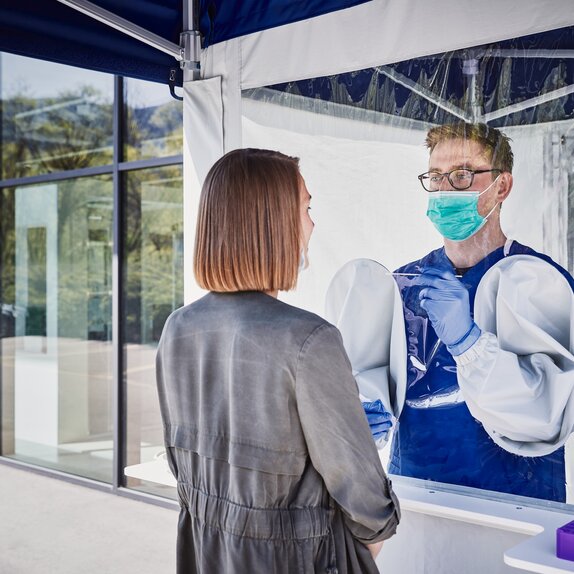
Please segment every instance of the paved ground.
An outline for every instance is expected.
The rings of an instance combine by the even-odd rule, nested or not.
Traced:
[[[178,511],[130,499],[40,475],[4,464],[0,464],[0,574],[173,574],[175,570],[175,542]]]

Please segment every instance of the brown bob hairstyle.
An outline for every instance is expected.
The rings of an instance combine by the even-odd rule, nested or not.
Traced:
[[[200,199],[194,255],[194,274],[199,287],[216,292],[291,290],[296,286],[301,245],[299,160],[276,151],[249,148],[231,151],[218,160],[210,170],[203,185]]]

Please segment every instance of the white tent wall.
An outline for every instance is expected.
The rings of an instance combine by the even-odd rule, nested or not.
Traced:
[[[286,301],[322,314],[326,287],[336,271],[348,260],[359,257],[373,258],[391,270],[441,245],[441,239],[426,217],[426,197],[415,176],[426,169],[428,154],[424,146],[425,125],[412,122],[411,127],[398,127],[377,122],[373,113],[362,111],[363,119],[358,118],[360,110],[348,109],[353,118],[346,118],[341,106],[336,116],[287,106],[244,98],[242,102],[242,146],[276,149],[301,158],[301,168],[313,199],[312,206],[316,227],[310,246],[311,267],[301,275],[297,291],[283,295]],[[504,131],[512,138],[515,157],[514,188],[502,211],[502,223],[507,235],[540,251],[548,253],[564,266],[568,264],[565,249],[564,215],[553,195],[552,169],[545,167],[546,157],[544,143],[573,124],[564,122],[561,128],[556,124],[508,128]],[[189,173],[185,189],[187,252],[191,254],[199,188],[212,158],[219,158],[224,145],[223,131],[213,131],[211,139],[197,137],[206,124],[194,125],[190,133],[186,135]],[[221,84],[218,77],[192,84],[187,90],[186,109],[195,117],[213,117],[213,125],[221,127],[221,108],[216,100]],[[186,273],[186,301],[201,294],[189,269]],[[302,98],[277,93],[277,99],[285,103]]]
[[[277,83],[341,73],[482,44],[574,25],[573,0],[458,0],[436,0],[431,3],[422,3],[415,0],[373,0],[357,6],[310,19],[251,34],[213,45],[201,52],[201,78],[206,79],[220,76],[222,80],[221,91],[222,118],[185,115],[184,120],[191,133],[197,122],[208,127],[200,133],[212,130],[214,139],[223,131],[224,152],[241,146],[241,90],[272,85]],[[217,158],[203,160],[192,157],[199,172],[204,173]]]
[[[275,149],[300,158],[301,170],[312,198],[312,217],[316,224],[309,248],[310,267],[300,275],[298,289],[281,295],[281,299],[323,315],[326,289],[335,272],[347,261],[361,257],[374,259],[391,269],[423,255],[426,245],[439,245],[440,237],[425,217],[425,193],[417,189],[418,182],[412,180],[413,170],[419,173],[424,170],[427,154],[422,144],[424,133],[404,130],[405,143],[389,143],[385,137],[385,126],[378,126],[379,138],[366,139],[360,136],[361,123],[343,118],[330,117],[260,102],[244,101],[243,140],[245,146]],[[296,131],[288,127],[292,121],[306,126],[307,132]],[[272,121],[271,125],[254,121],[258,113]]]
[[[317,77],[356,70],[469,47],[554,29],[574,24],[574,12],[571,0],[437,0],[428,3],[417,0],[374,0],[351,8],[242,37],[235,55],[241,69],[241,88],[245,89],[300,79]],[[208,50],[202,63],[220,51],[222,47],[214,46]]]
[[[184,183],[186,268],[185,277],[187,303],[202,294],[195,284],[190,265],[200,185],[210,166],[223,153],[240,146],[270,147],[301,157],[301,168],[311,193],[316,230],[310,246],[311,268],[302,275],[298,290],[284,299],[321,313],[326,287],[336,268],[352,257],[371,257],[391,268],[419,256],[440,243],[440,239],[424,216],[426,199],[414,176],[425,170],[427,154],[423,145],[424,125],[408,129],[388,128],[366,121],[357,135],[357,122],[243,99],[240,91],[293,80],[335,74],[573,25],[572,0],[436,1],[432,3],[400,0],[376,0],[353,8],[217,44],[203,51],[201,61],[202,81],[184,84]],[[526,537],[516,532],[407,511],[396,537],[388,542],[378,562],[381,570],[405,573],[441,573],[494,574],[518,571],[503,564],[502,552]],[[515,188],[503,211],[503,224],[508,234],[565,262],[565,254],[556,241],[544,236],[545,226],[564,222],[563,209],[555,206],[544,165],[550,126],[508,129],[516,158]],[[194,149],[193,140],[201,133],[200,149]],[[213,104],[207,106],[200,103],[206,94]]]

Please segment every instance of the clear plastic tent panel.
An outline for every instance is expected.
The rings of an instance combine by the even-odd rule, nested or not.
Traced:
[[[574,28],[563,28],[547,32],[479,47],[430,56],[328,77],[308,79],[272,86],[272,90],[388,115],[385,121],[408,119],[436,124],[449,123],[459,120],[484,122],[494,127],[519,126],[573,119],[574,113]]]
[[[243,146],[274,148],[301,158],[301,171],[312,196],[312,215],[316,225],[309,252],[310,268],[301,274],[297,291],[281,296],[287,301],[324,315],[326,293],[333,275],[349,260],[370,257],[390,269],[397,269],[442,246],[443,240],[426,216],[427,196],[416,176],[428,170],[427,130],[433,126],[461,121],[485,123],[509,136],[514,157],[513,188],[501,211],[501,226],[507,237],[549,257],[572,274],[574,270],[574,40],[574,28],[570,27],[512,40],[332,76],[308,79],[243,91]],[[564,459],[564,482],[571,485],[574,468],[574,443],[569,439],[564,452],[556,450],[553,456]],[[523,469],[525,480],[536,481],[540,459],[535,457]],[[574,502],[574,491],[562,485],[567,503]],[[435,448],[432,429],[427,434],[429,451]],[[390,445],[381,455],[386,462],[392,454]],[[432,472],[419,478],[437,481]],[[445,483],[468,485],[453,478]],[[466,464],[463,456],[457,464]]]

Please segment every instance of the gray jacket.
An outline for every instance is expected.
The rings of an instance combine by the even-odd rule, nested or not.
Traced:
[[[400,517],[399,505],[383,470],[358,396],[358,392],[338,329],[321,318],[259,292],[211,293],[192,304],[174,312],[166,323],[157,353],[157,381],[169,462],[177,481],[181,509],[178,530],[178,573],[228,574],[329,572],[334,573],[379,572],[364,544],[386,539],[394,533]]]

